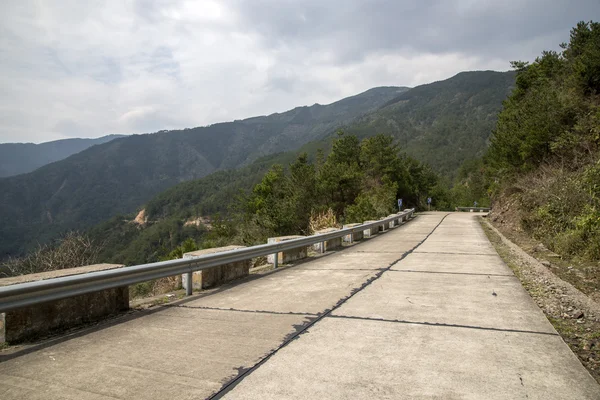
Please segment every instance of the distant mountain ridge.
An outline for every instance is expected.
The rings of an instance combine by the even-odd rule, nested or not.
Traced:
[[[124,135],[109,135],[94,139],[88,138],[78,138],[57,140],[38,144],[30,143],[0,143],[0,177],[7,177],[31,172],[38,168],[53,162],[59,161],[88,148],[94,145],[105,143],[117,138],[124,137]]]
[[[306,143],[320,138],[366,113],[371,112],[408,89],[404,87],[380,87],[330,104],[301,107],[285,112],[195,128],[124,137],[85,150],[60,161],[47,165],[27,174],[0,179],[0,250],[0,259],[13,254],[19,254],[39,242],[45,242],[66,229],[83,229],[116,214],[130,212],[156,194],[180,182],[203,177],[215,171],[248,165],[262,156],[278,152],[292,150]]]
[[[348,127],[348,131],[361,136],[369,136],[375,132],[394,136],[405,151],[412,156],[431,165],[439,173],[451,177],[465,160],[483,155],[488,145],[488,139],[494,127],[503,102],[513,90],[516,76],[514,72],[478,71],[460,73],[449,79],[419,86],[401,94],[388,102],[375,112],[364,115]]]

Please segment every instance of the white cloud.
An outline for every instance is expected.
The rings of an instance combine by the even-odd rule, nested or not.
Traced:
[[[40,142],[66,137],[93,137],[113,133],[137,133],[196,126],[281,111],[300,105],[331,102],[381,84],[412,86],[447,78],[463,70],[486,69],[506,70],[510,59],[531,59],[545,49],[567,39],[569,27],[576,23],[573,10],[552,12],[534,1],[528,6],[520,2],[486,3],[463,0],[450,7],[447,2],[426,1],[419,7],[394,1],[378,2],[352,0],[335,2],[305,1],[173,1],[163,0],[88,2],[75,1],[47,2],[23,0],[8,0],[0,4],[0,142],[27,141]],[[538,11],[545,21],[522,25]],[[600,8],[591,1],[581,19]],[[548,22],[558,26],[554,29],[548,29]]]

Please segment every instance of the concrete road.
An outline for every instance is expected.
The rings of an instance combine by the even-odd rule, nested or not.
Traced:
[[[489,243],[472,214],[424,213],[407,224],[344,250],[262,276],[228,285],[213,293],[197,295],[173,305],[156,307],[77,334],[20,351],[0,353],[0,399],[183,399],[214,398],[241,399],[327,398],[332,399],[362,398],[519,399],[600,399],[600,388],[554,330]]]

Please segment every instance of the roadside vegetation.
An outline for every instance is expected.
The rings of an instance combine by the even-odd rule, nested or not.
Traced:
[[[402,198],[404,207],[424,207],[427,196],[436,193],[448,197],[448,190],[444,189],[439,177],[426,165],[402,153],[392,136],[379,135],[360,140],[355,136],[340,131],[331,144],[327,155],[318,149],[311,153],[301,153],[286,164],[276,162],[264,169],[246,170],[241,175],[235,171],[221,172],[200,180],[183,183],[157,196],[145,206],[145,222],[141,224],[131,223],[132,217],[117,217],[91,230],[91,235],[106,243],[107,250],[101,254],[104,260],[129,264],[158,261],[164,259],[180,257],[183,249],[208,248],[232,244],[251,245],[265,243],[268,237],[295,234],[309,235],[318,229],[383,217],[397,211],[397,199]]]
[[[595,22],[581,22],[571,31],[570,42],[562,44],[563,52],[546,51],[532,63],[512,62],[517,72],[516,89],[504,104],[485,159],[486,171],[494,207],[492,220],[498,223],[509,225],[530,235],[561,256],[594,262],[600,259],[600,24]]]
[[[50,244],[41,245],[34,251],[21,258],[10,258],[2,264],[5,273],[0,274],[0,279],[3,275],[13,276],[57,270],[95,264],[99,262],[99,255],[103,248],[103,244],[91,239],[88,235],[78,232],[70,231]]]

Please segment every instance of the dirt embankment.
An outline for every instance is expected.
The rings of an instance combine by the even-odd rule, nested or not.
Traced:
[[[146,215],[146,210],[144,209],[142,209],[137,215],[133,221],[135,223],[139,225],[144,225],[148,222],[148,218]]]
[[[502,214],[497,212],[495,220],[492,213],[490,221],[482,218],[482,224],[487,235],[499,254],[520,280],[525,288],[543,311],[558,332],[594,378],[600,383],[600,304],[596,301],[599,294],[587,285],[583,285],[588,293],[585,293],[575,285],[563,279],[555,271],[563,268],[563,264],[568,262],[525,235],[521,230],[515,228],[515,223],[507,217],[501,220]],[[572,280],[581,286],[582,277],[574,272],[566,272],[573,275]]]

